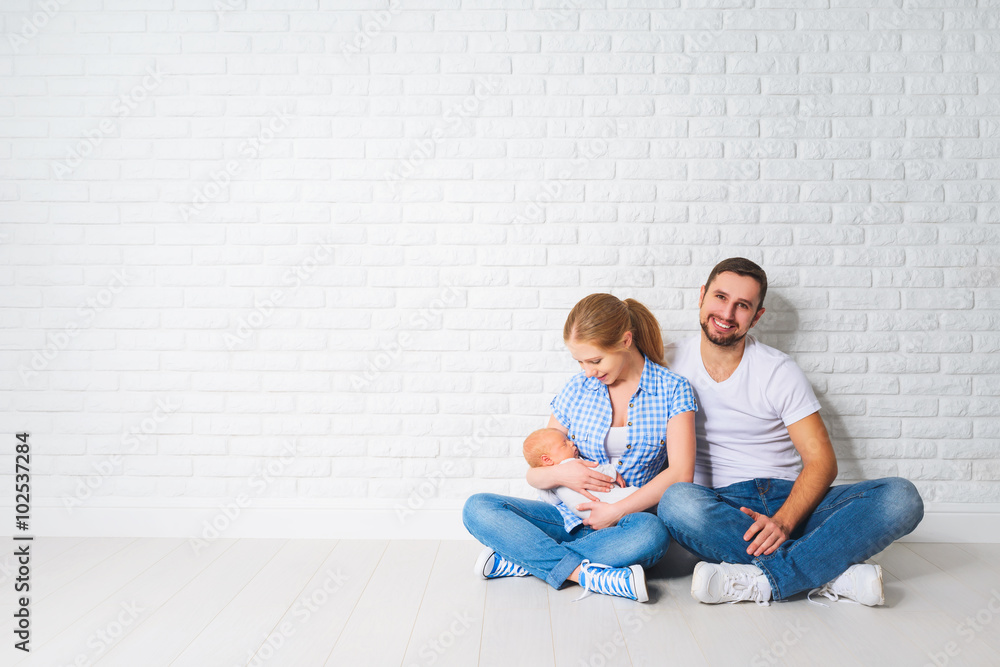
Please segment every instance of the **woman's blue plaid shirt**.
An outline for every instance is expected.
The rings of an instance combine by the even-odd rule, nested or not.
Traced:
[[[678,413],[697,410],[697,405],[689,381],[681,376],[652,362],[646,358],[638,389],[630,399],[626,424],[628,431],[626,451],[616,467],[629,486],[643,486],[663,469],[666,463],[666,429],[668,420]],[[582,372],[572,378],[551,402],[552,413],[567,430],[570,438],[575,442],[581,458],[602,463],[610,463],[605,447],[605,440],[612,423],[612,407],[607,386],[595,378],[588,378]],[[564,527],[568,532],[583,522],[561,502],[557,507],[564,519]]]

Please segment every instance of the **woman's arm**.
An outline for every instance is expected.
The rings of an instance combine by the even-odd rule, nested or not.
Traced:
[[[693,481],[696,445],[695,434],[695,412],[689,411],[675,415],[667,422],[667,451],[669,466],[637,491],[626,498],[611,504],[598,502],[584,503],[577,507],[581,510],[591,510],[591,516],[582,523],[595,529],[604,528],[615,524],[627,514],[644,510],[657,504],[667,488],[675,482],[689,482]]]
[[[599,464],[595,462],[579,460],[580,465],[562,465],[542,466],[535,468],[530,468],[526,474],[527,482],[533,487],[539,489],[550,489],[562,486],[569,488],[589,498],[593,501],[598,501],[589,491],[610,491],[615,480],[592,469]],[[552,415],[549,420],[547,427],[556,429],[568,435],[568,430]]]

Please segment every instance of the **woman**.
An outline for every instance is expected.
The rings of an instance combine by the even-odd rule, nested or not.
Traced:
[[[486,578],[533,575],[558,588],[567,580],[579,583],[587,591],[615,595],[643,602],[647,600],[643,569],[657,562],[666,551],[670,538],[658,516],[641,511],[656,505],[671,483],[692,481],[695,461],[694,398],[688,381],[663,367],[663,346],[658,323],[647,307],[632,299],[621,300],[609,294],[595,294],[582,299],[570,312],[563,330],[565,345],[584,371],[571,379],[551,403],[552,413],[547,426],[563,431],[576,445],[583,460],[528,470],[527,482],[542,491],[565,486],[592,499],[578,508],[592,511],[584,522],[564,506],[491,494],[476,494],[467,500],[462,517],[469,532],[487,546],[476,565],[476,573]],[[599,503],[589,491],[608,491],[615,480],[591,469],[598,464],[612,462],[627,484],[643,488],[614,504]]]

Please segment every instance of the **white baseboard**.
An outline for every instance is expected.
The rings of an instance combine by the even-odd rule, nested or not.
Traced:
[[[913,533],[900,540],[904,542],[994,543],[1000,543],[1000,505],[994,503],[981,505],[942,505],[935,506],[925,505],[924,518]]]
[[[36,535],[69,536],[112,536],[212,538],[375,539],[472,539],[461,522],[461,504],[428,501],[421,509],[411,509],[400,503],[383,501],[367,501],[363,507],[357,502],[327,502],[306,504],[301,501],[263,500],[257,499],[241,507],[233,499],[192,502],[177,498],[172,505],[125,503],[115,498],[68,509],[61,506],[34,507],[32,526]]]
[[[366,501],[366,505],[330,504],[305,506],[299,501],[257,501],[246,507],[239,507],[231,500],[210,504],[179,501],[170,505],[140,505],[108,499],[101,504],[94,503],[68,510],[60,506],[36,506],[32,511],[31,534],[36,536],[165,537],[201,538],[390,539],[472,539],[462,525],[460,504],[444,501],[412,510],[395,503]],[[1000,504],[978,505],[940,504],[926,507],[924,520],[903,542],[1000,543]]]

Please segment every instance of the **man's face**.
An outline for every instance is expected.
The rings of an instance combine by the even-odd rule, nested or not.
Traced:
[[[743,339],[764,312],[764,308],[758,309],[760,286],[751,276],[743,276],[730,272],[724,272],[716,276],[710,285],[702,287],[699,302],[700,311],[699,316],[701,327],[709,341],[717,345],[725,347],[733,346]]]

